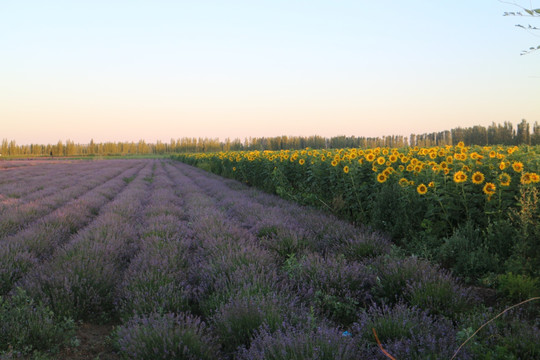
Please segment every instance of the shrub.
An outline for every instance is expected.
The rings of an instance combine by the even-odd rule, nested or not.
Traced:
[[[454,231],[453,235],[445,239],[443,244],[440,249],[437,259],[444,267],[450,269],[458,276],[463,277],[466,282],[475,282],[486,274],[492,272],[497,272],[501,266],[496,253],[490,250],[486,241],[484,240],[485,236],[472,222],[468,222]]]
[[[420,221],[425,217],[426,207],[427,205],[425,199],[420,198],[413,192],[408,189],[403,189],[395,182],[390,184],[382,184],[379,189],[374,189],[370,196],[370,212],[371,216],[370,223],[374,228],[384,231],[390,235],[392,239],[398,240],[407,238],[412,234],[420,230]]]
[[[512,302],[517,302],[525,300],[529,298],[540,296],[540,282],[538,278],[535,278],[524,275],[517,275],[510,273],[498,275],[497,281],[498,283],[498,291],[502,293],[506,298]]]
[[[189,302],[190,296],[187,281],[188,254],[178,242],[168,242],[155,238],[145,239],[145,249],[131,263],[124,276],[124,280],[119,291],[118,308],[123,315],[131,316],[135,313],[140,315],[155,312],[163,313],[184,311],[189,310]]]
[[[288,229],[272,227],[263,227],[258,232],[258,236],[263,246],[273,252],[282,260],[286,259],[288,256],[305,252],[304,251],[308,245],[308,240],[299,232]]]
[[[424,273],[434,271],[432,265],[428,262],[415,257],[397,258],[385,256],[373,259],[368,266],[373,269],[376,277],[376,283],[371,292],[375,301],[381,304],[386,303],[394,304],[405,300],[404,296],[406,287],[409,281],[419,281]]]
[[[277,330],[285,320],[290,318],[293,313],[297,310],[293,304],[288,304],[276,294],[269,294],[265,296],[234,297],[227,303],[220,307],[212,318],[212,322],[225,352],[230,353],[241,345],[248,347],[252,337],[255,331],[264,325],[272,332]]]
[[[373,269],[376,277],[376,286],[371,290],[375,300],[378,304],[405,302],[409,304],[429,311],[433,314],[443,314],[449,316],[453,316],[457,313],[471,309],[476,300],[469,290],[459,284],[456,279],[452,277],[450,273],[431,264],[427,261],[412,257],[397,259],[389,257],[380,257],[373,260],[368,266]]]
[[[387,359],[381,352],[377,345],[372,328],[376,331],[378,337],[385,350],[398,359],[404,358],[411,359],[450,359],[453,353],[459,345],[456,338],[456,331],[450,321],[442,317],[434,316],[416,307],[409,307],[401,302],[393,307],[384,306],[373,306],[360,314],[357,322],[353,325],[352,330],[357,346],[363,353],[365,359]],[[466,351],[462,351],[457,359],[472,359]]]
[[[0,243],[0,296],[7,294],[12,289],[13,285],[29,271],[37,262],[33,255],[26,248],[26,247],[19,242],[4,241]]]
[[[517,239],[511,256],[507,263],[507,270],[526,274],[539,277],[540,273],[540,196],[537,185],[530,186],[521,186],[518,199],[519,205],[519,211],[515,209],[510,210],[510,216],[518,231]]]
[[[338,242],[335,248],[335,253],[344,255],[347,260],[354,261],[362,261],[368,258],[374,257],[390,253],[390,241],[380,233],[375,232],[371,232],[367,229],[361,229],[358,234],[352,237],[349,237]]]
[[[461,330],[457,334],[460,342],[463,342],[479,328],[484,325],[486,325],[462,348],[473,355],[474,359],[486,360],[499,359],[535,359],[540,358],[540,330],[538,321],[538,317],[531,318],[529,312],[520,306],[509,311],[498,318],[494,319],[500,311],[491,308],[479,309],[475,312],[466,315],[458,321],[458,325]]]
[[[410,281],[407,285],[405,297],[409,304],[427,310],[432,314],[441,314],[454,319],[459,313],[472,310],[474,304],[477,300],[473,295],[471,290],[460,285],[456,281],[448,272],[442,270],[424,273],[420,279],[416,281]]]
[[[264,295],[273,293],[282,286],[283,280],[277,273],[275,269],[255,266],[254,264],[240,267],[229,273],[214,274],[211,278],[202,280],[207,286],[202,285],[206,293],[200,299],[200,309],[203,314],[209,316],[232,298],[236,296],[242,296],[246,297]]]
[[[322,325],[317,327],[303,326],[296,327],[288,326],[273,332],[264,326],[252,341],[250,348],[243,348],[239,350],[235,358],[239,360],[308,360],[312,359],[323,360],[349,360],[358,359],[351,338],[344,336],[342,331],[325,325]]]
[[[16,352],[26,354],[36,351],[54,351],[74,337],[75,333],[75,324],[71,319],[65,318],[60,319],[54,316],[53,312],[46,306],[41,303],[37,303],[31,298],[21,289],[17,287],[12,297],[0,297],[0,354],[10,349]]]
[[[301,258],[296,265],[291,257],[286,264],[286,268],[292,281],[300,296],[332,319],[343,325],[350,324],[355,318],[358,308],[366,307],[372,300],[370,292],[375,284],[375,278],[370,270],[364,264],[346,261],[343,256],[328,256],[324,258],[314,253]]]
[[[96,320],[100,322],[107,322],[115,313],[115,291],[120,281],[118,265],[109,257],[117,250],[107,244],[85,242],[84,246],[70,249],[62,249],[58,256],[50,262],[38,267],[24,279],[22,286],[34,297],[49,305],[56,315],[71,317],[77,320]]]
[[[201,360],[210,359],[214,360],[220,358],[220,351],[217,342],[207,326],[197,317],[183,313],[176,315],[171,313],[163,314],[154,313],[146,316],[136,317],[117,329],[115,335],[115,339],[118,350],[124,358],[136,360],[161,359],[172,359]]]

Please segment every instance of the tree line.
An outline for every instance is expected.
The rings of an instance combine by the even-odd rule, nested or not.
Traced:
[[[536,121],[532,127],[526,120],[522,120],[515,129],[510,121],[499,124],[493,123],[487,127],[479,125],[465,128],[459,127],[446,131],[418,134],[412,134],[408,137],[399,135],[376,137],[338,136],[328,138],[316,135],[308,136],[249,137],[243,140],[227,138],[223,141],[218,138],[195,138],[185,137],[164,142],[148,143],[143,140],[136,142],[114,142],[96,143],[92,140],[87,144],[79,144],[69,140],[48,145],[36,144],[19,145],[13,140],[3,139],[0,148],[0,155],[5,156],[51,156],[55,157],[84,156],[133,155],[165,154],[189,152],[207,152],[249,150],[274,150],[311,148],[315,149],[334,148],[350,148],[395,147],[418,146],[422,147],[456,145],[460,142],[470,145],[540,145],[540,125]]]

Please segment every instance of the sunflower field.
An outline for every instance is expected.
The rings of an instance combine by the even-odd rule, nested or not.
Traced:
[[[226,177],[232,178],[305,205],[323,208],[358,225],[370,227],[389,234],[395,243],[409,253],[433,260],[452,270],[469,282],[488,281],[498,274],[511,272],[535,277],[540,275],[540,210],[538,184],[540,180],[540,146],[467,146],[460,143],[456,146],[435,147],[348,149],[222,152],[179,154],[172,158]]]

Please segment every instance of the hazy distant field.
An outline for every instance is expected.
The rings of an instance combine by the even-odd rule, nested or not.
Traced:
[[[378,346],[373,333],[374,328],[385,350],[399,359],[450,359],[460,344],[483,323],[496,315],[505,303],[496,301],[496,290],[466,287],[450,274],[427,261],[406,255],[385,235],[357,227],[321,211],[305,207],[178,162],[161,159],[87,161],[0,161],[0,353],[7,358],[23,353],[38,358],[109,359],[387,359]],[[540,356],[540,331],[538,327],[538,307],[533,306],[497,319],[476,336],[475,341],[463,348],[455,358],[464,359],[492,358],[529,359]]]

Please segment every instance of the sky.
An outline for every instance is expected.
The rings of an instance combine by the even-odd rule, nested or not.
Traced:
[[[516,124],[525,118],[529,123],[540,122],[540,51],[520,57],[520,51],[540,44],[540,36],[514,26],[520,24],[540,26],[540,18],[503,17],[503,12],[520,10],[514,6],[494,0],[431,0],[383,1],[343,0],[178,0],[174,1],[152,0],[62,1],[0,0],[0,139],[14,140],[19,144],[47,144],[69,139],[77,143],[144,140],[151,142],[189,137],[230,138],[319,135],[328,137],[340,135],[373,137],[388,135],[407,135],[509,121]],[[540,9],[540,0],[531,5]]]

